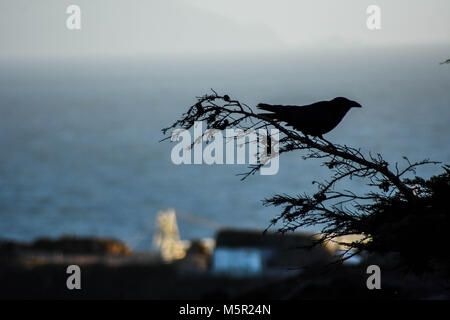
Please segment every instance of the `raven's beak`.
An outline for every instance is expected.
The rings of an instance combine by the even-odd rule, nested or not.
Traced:
[[[352,108],[353,107],[362,108],[362,106],[358,103],[354,101],[353,102]]]

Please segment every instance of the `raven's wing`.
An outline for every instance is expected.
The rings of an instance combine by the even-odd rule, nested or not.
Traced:
[[[258,104],[256,108],[263,110],[273,112],[261,114],[276,120],[283,121],[298,130],[302,131],[311,129],[311,128],[316,126],[318,120],[322,115],[324,107],[327,107],[329,103],[328,101],[322,101],[311,104],[303,106],[281,105]]]
[[[315,112],[322,107],[328,106],[329,102],[330,101],[321,101],[311,104],[302,106],[288,105],[273,105],[262,103],[258,104],[257,107],[259,109],[268,111],[273,112],[279,114],[298,114],[299,112],[304,113],[302,112],[306,113]]]

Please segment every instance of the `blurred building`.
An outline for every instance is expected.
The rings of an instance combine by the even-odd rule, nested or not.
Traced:
[[[212,258],[212,271],[216,273],[226,273],[244,276],[247,275],[288,275],[297,272],[301,272],[303,268],[319,265],[323,265],[331,261],[334,256],[333,251],[326,247],[322,246],[313,246],[315,238],[312,234],[304,233],[292,233],[288,234],[270,233],[263,234],[260,230],[255,231],[241,230],[222,230],[217,234],[216,241],[216,246]]]
[[[188,242],[181,241],[178,227],[177,223],[175,210],[171,209],[166,210],[158,212],[157,218],[157,222],[158,230],[155,236],[153,241],[155,247],[159,250],[160,254],[164,261],[170,261],[184,258],[186,254],[186,250],[188,246]]]

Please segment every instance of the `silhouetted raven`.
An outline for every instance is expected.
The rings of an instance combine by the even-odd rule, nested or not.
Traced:
[[[351,107],[362,107],[359,103],[356,102],[343,97],[338,97],[328,101],[322,101],[303,106],[288,106],[280,105],[258,104],[257,108],[272,112],[259,114],[282,122],[286,122],[289,126],[308,135],[317,136],[322,138],[322,135],[329,132],[337,126]]]

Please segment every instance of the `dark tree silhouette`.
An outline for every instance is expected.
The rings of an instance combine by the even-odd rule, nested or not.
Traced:
[[[279,154],[295,151],[302,152],[303,159],[319,159],[331,172],[331,177],[325,181],[314,181],[318,188],[314,194],[301,194],[294,196],[279,194],[264,200],[263,205],[281,207],[281,213],[271,221],[270,227],[277,226],[278,231],[283,233],[310,226],[321,226],[321,232],[317,244],[334,241],[347,247],[350,254],[341,255],[340,262],[362,251],[380,253],[396,252],[404,264],[420,271],[438,266],[449,265],[449,252],[446,248],[447,234],[450,229],[450,208],[448,201],[450,194],[450,168],[445,166],[445,173],[427,180],[415,176],[415,169],[422,165],[439,163],[428,160],[411,163],[405,156],[403,167],[398,162],[391,165],[379,154],[364,153],[361,149],[345,145],[333,144],[321,137],[309,136],[289,128],[274,119],[263,114],[255,113],[251,107],[231,98],[227,95],[219,95],[213,90],[212,94],[201,96],[179,120],[161,131],[165,134],[171,134],[173,130],[180,128],[191,129],[196,121],[205,121],[210,129],[238,128],[243,130],[277,128],[280,132],[279,145]],[[341,181],[354,178],[364,179],[370,191],[363,192],[359,190],[340,190],[337,185]],[[249,171],[242,175],[244,179],[258,171],[265,163],[249,166]],[[355,241],[339,241],[342,237],[356,234],[362,236]]]

